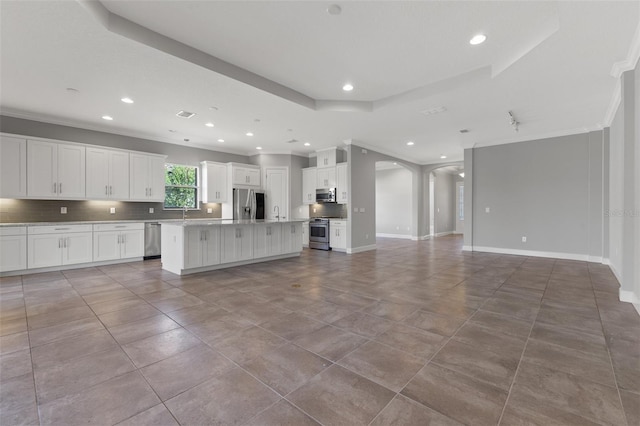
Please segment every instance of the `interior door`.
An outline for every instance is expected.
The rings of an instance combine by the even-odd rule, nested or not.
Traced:
[[[275,220],[277,214],[281,220],[286,220],[290,217],[289,212],[289,171],[287,167],[267,167],[265,170],[265,179],[266,207],[266,219]]]

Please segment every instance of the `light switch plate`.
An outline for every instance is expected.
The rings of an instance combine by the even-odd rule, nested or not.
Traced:
[[[60,213],[63,214],[67,214],[67,207],[61,207],[60,209]]]
[[[365,212],[365,208],[363,207],[364,208],[360,208],[360,212],[363,213]]]
[[[208,214],[212,214],[213,210],[212,208],[207,208],[207,212]]]
[[[485,210],[486,213],[490,213],[490,207],[486,207]]]
[[[116,209],[115,207],[111,207],[110,210],[110,214],[114,214],[116,213]]]
[[[358,212],[358,208],[356,207],[354,207],[353,211],[354,209],[354,213],[357,213]]]
[[[149,208],[149,213],[152,214],[154,213],[154,208],[150,207],[152,208]]]

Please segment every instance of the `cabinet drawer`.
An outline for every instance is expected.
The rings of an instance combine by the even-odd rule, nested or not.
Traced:
[[[134,230],[144,230],[144,223],[113,223],[109,224],[93,224],[93,231],[111,231]]]
[[[86,232],[92,232],[94,226],[90,224],[86,225],[69,225],[59,224],[61,225],[29,226],[27,230],[29,235],[54,234],[62,233],[67,234],[67,233]]]
[[[340,221],[330,220],[330,226],[334,227],[342,227],[346,226],[346,221]]]
[[[26,235],[27,231],[27,228],[23,226],[24,227],[4,227],[0,228],[0,236],[13,236]]]

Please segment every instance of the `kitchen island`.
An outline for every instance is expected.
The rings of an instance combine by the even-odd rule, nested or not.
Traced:
[[[260,220],[193,219],[181,221],[162,221],[161,250],[162,269],[176,274],[182,275],[286,258],[299,256],[302,250],[302,220],[282,221]]]

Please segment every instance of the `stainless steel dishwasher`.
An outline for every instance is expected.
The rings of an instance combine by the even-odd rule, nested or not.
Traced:
[[[144,258],[145,260],[150,259],[161,258],[161,224],[156,222],[146,222],[145,225],[144,240],[145,238]]]

